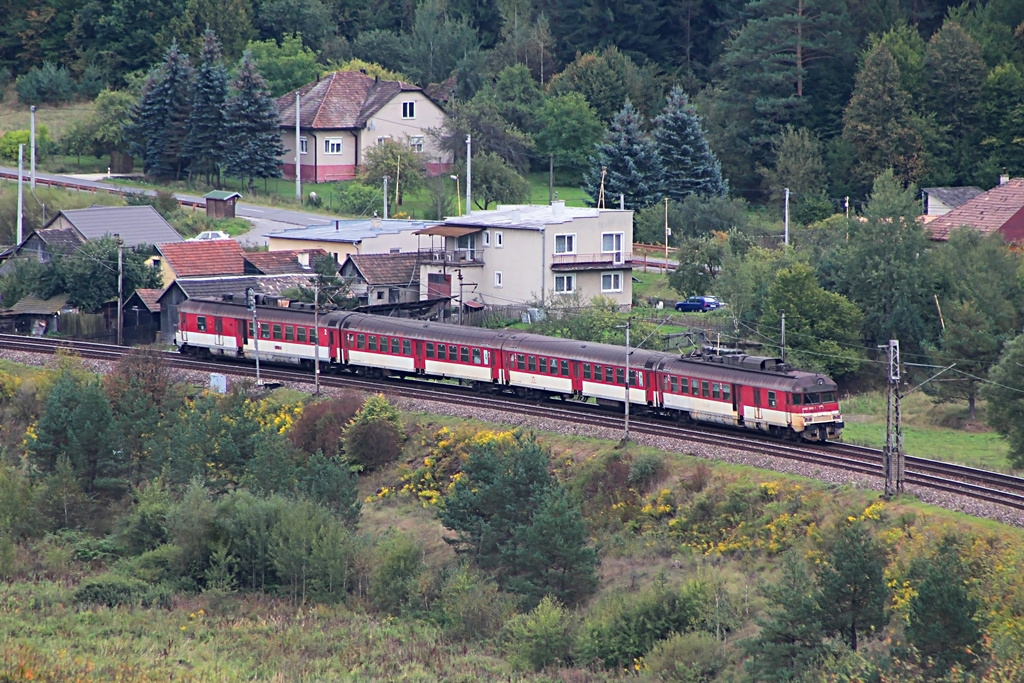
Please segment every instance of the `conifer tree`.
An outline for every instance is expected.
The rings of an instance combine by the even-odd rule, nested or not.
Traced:
[[[208,186],[223,163],[227,130],[227,126],[224,107],[227,97],[228,74],[223,64],[220,45],[214,32],[206,29],[201,60],[193,86],[192,107],[184,153],[190,160],[190,173],[203,175]]]
[[[693,106],[689,103],[685,93],[678,85],[669,94],[665,108],[655,120],[654,140],[662,168],[662,189],[667,196],[676,201],[681,201],[691,194],[714,197],[727,194],[727,183],[722,177],[719,161],[708,145],[700,120]]]
[[[236,77],[231,84],[232,93],[226,104],[226,116],[229,133],[225,162],[225,171],[229,176],[247,179],[251,192],[254,179],[280,177],[279,159],[284,153],[280,132],[280,119],[277,108],[250,52],[246,51],[240,61]]]
[[[820,588],[819,603],[825,631],[839,635],[855,652],[858,647],[858,635],[883,627],[885,623],[885,607],[888,597],[884,574],[884,549],[862,522],[846,524],[841,522],[831,546],[826,553],[825,562],[819,570],[817,581]]]
[[[584,178],[584,189],[595,205],[599,203],[601,191],[602,169],[605,169],[604,180],[604,203],[606,207],[617,207],[619,194],[624,194],[626,209],[640,209],[652,204],[660,198],[661,166],[654,143],[643,129],[643,118],[634,108],[629,99],[613,120],[601,143],[596,146],[596,154],[590,158],[590,167]]]
[[[853,172],[855,179],[864,188],[877,176],[888,168],[892,168],[899,179],[905,184],[917,181],[923,175],[922,142],[914,124],[911,97],[902,87],[900,70],[895,60],[886,47],[879,45],[866,55],[862,67],[856,77],[855,89],[844,114],[843,139],[854,149],[855,161]]]
[[[151,72],[143,88],[141,97],[128,128],[132,154],[142,159],[144,172],[152,176],[177,178],[188,163],[183,157],[185,140],[190,116],[193,72],[188,58],[175,43],[167,51],[163,63]]]

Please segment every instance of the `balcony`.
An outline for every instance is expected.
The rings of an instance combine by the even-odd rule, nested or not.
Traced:
[[[632,254],[624,252],[606,252],[604,253],[576,254],[556,254],[552,255],[551,271],[574,271],[632,269]]]
[[[422,249],[418,252],[421,263],[430,263],[441,264],[464,267],[469,266],[483,266],[484,262],[482,256],[482,251],[477,249],[456,249],[452,250],[432,249]]]

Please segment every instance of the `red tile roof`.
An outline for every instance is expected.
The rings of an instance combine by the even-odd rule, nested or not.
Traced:
[[[244,255],[246,261],[262,274],[268,274],[311,273],[314,261],[318,258],[327,255],[326,251],[320,248],[311,249],[286,250],[262,252],[249,252]],[[303,265],[299,258],[299,254],[308,254],[307,265]]]
[[[145,304],[149,311],[155,313],[161,311],[161,306],[157,301],[165,289],[140,288],[135,290],[135,295]]]
[[[353,264],[368,285],[389,285],[400,284],[407,285],[418,281],[420,258],[418,253],[389,253],[385,254],[350,254],[346,261]],[[342,269],[343,274],[347,274],[348,269],[343,265]]]
[[[241,246],[235,240],[223,239],[224,240],[194,241],[159,245],[157,248],[177,277],[227,275],[244,275],[244,253]]]
[[[928,222],[925,228],[933,240],[947,241],[951,231],[959,227],[970,227],[984,234],[1000,231],[1010,220],[1024,208],[1024,178],[1014,178],[1005,183],[977,196],[958,207]]]
[[[364,127],[368,119],[394,97],[404,91],[423,91],[418,86],[398,81],[382,81],[357,71],[341,71],[330,73],[313,82],[280,97],[277,104],[283,127],[293,127],[295,120],[295,92],[301,93],[300,124],[302,128],[315,129],[360,129]]]

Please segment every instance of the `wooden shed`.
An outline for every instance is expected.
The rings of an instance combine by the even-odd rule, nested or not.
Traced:
[[[215,190],[203,195],[206,202],[206,212],[208,217],[215,218],[235,218],[235,205],[238,199],[243,197],[238,193],[219,190]]]

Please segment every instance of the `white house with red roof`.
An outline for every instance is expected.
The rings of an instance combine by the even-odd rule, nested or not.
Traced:
[[[383,80],[355,71],[340,71],[321,76],[318,80],[280,97],[277,102],[282,124],[282,141],[287,151],[281,159],[282,172],[286,178],[295,179],[295,151],[296,92],[300,95],[299,138],[302,180],[320,182],[351,179],[355,176],[367,150],[387,140],[407,145],[423,157],[428,174],[437,174],[447,169],[451,159],[439,149],[428,133],[430,129],[440,128],[446,118],[443,110],[418,86],[404,82]]]

